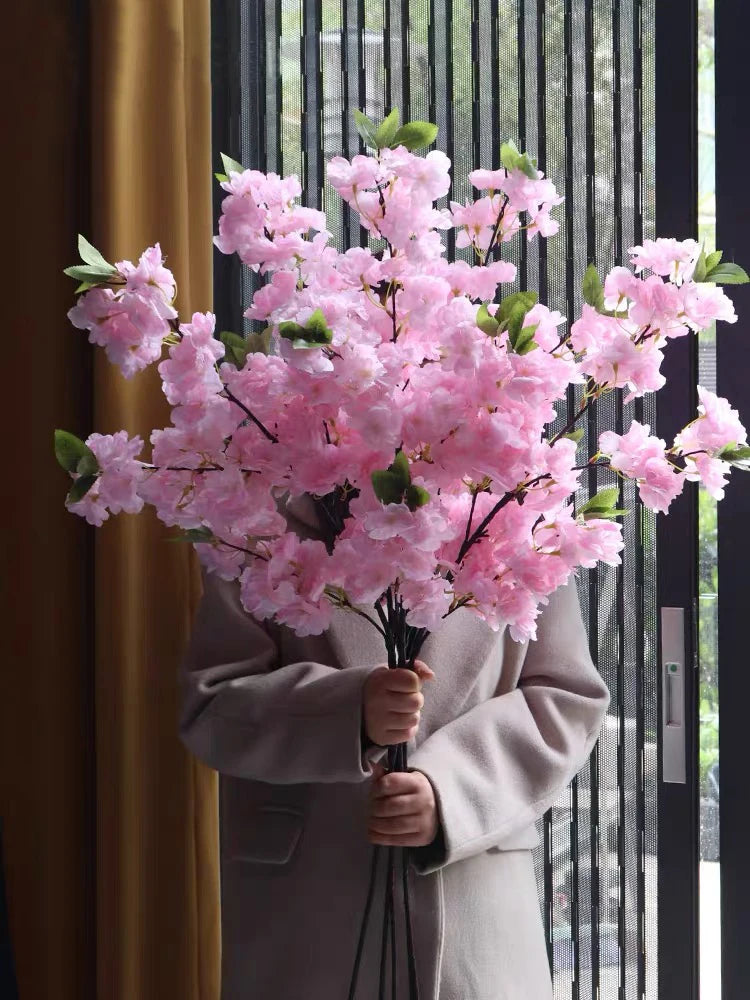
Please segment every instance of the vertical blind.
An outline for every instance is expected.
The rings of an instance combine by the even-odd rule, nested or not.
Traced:
[[[377,121],[397,105],[404,120],[430,120],[440,126],[436,143],[453,161],[453,188],[438,207],[475,197],[467,176],[474,167],[499,167],[501,142],[511,139],[531,153],[567,200],[556,211],[561,226],[558,236],[528,244],[518,237],[503,250],[519,269],[513,290],[538,288],[541,300],[573,321],[581,312],[581,277],[591,261],[603,272],[627,259],[627,249],[654,235],[654,0],[336,0],[215,0],[213,16],[215,154],[225,151],[249,167],[300,176],[305,204],[326,210],[337,248],[365,245],[380,249],[325,181],[325,163],[331,156],[364,153],[350,110],[360,108]],[[612,703],[600,741],[589,762],[541,822],[542,842],[534,855],[556,998],[623,1000],[657,997],[656,830],[657,673],[654,516],[639,505],[633,482],[621,487],[626,545],[622,566],[580,572],[579,589],[593,657],[610,688]],[[224,257],[216,256],[216,307],[221,328],[253,329],[241,315],[263,279]],[[588,411],[582,450],[593,453],[599,433],[608,428],[622,433],[633,418],[655,425],[654,403],[648,398],[626,405],[613,393]],[[592,470],[576,500],[583,503],[597,488],[618,484],[611,473]],[[448,233],[448,258],[470,260],[470,248],[459,249]],[[572,394],[555,430],[577,411],[578,397]]]

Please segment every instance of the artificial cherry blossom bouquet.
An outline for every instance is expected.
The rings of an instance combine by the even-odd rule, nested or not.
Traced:
[[[548,238],[559,228],[550,211],[562,202],[552,182],[510,142],[502,147],[502,166],[471,172],[476,200],[435,208],[450,187],[450,161],[442,151],[414,152],[433,143],[438,128],[418,121],[400,126],[396,109],[378,126],[356,111],[357,126],[371,154],[330,160],[327,180],[383,249],[335,249],[324,213],[299,204],[299,179],[250,170],[224,156],[223,201],[216,246],[265,278],[245,315],[264,327],[247,337],[217,330],[211,312],[177,317],[174,280],[156,244],[133,263],[110,264],[82,237],[78,244],[84,263],[66,271],[83,283],[69,316],[128,378],[157,361],[173,424],[151,432],[151,461],[142,460],[143,440],[124,431],[80,439],[63,430],[55,433],[56,456],[73,480],[65,505],[95,526],[121,511],[136,513],[150,503],[164,524],[179,527],[209,572],[239,581],[242,605],[259,620],[272,618],[305,636],[326,630],[334,606],[362,615],[382,634],[390,666],[411,666],[427,633],[462,607],[521,641],[535,637],[535,620],[550,594],[581,567],[619,563],[623,545],[617,487],[603,489],[581,506],[573,501],[583,472],[596,465],[636,481],[644,506],[663,513],[691,479],[720,499],[730,468],[750,461],[746,432],[730,403],[702,388],[697,416],[669,445],[636,421],[625,434],[602,433],[592,454],[581,454],[580,417],[604,394],[623,391],[628,400],[662,388],[662,355],[669,341],[737,318],[721,284],[747,282],[746,272],[691,240],[657,239],[629,249],[632,268],[615,267],[602,282],[593,266],[584,275],[582,314],[570,323],[526,290],[503,296],[501,287],[515,279],[516,267],[501,256],[509,240]],[[284,498],[314,498],[323,527],[320,538],[301,538],[287,525]],[[446,259],[443,233],[453,228],[457,247],[470,247],[475,265]],[[572,385],[578,402],[571,420],[555,434],[550,429]],[[405,745],[389,750],[390,768],[406,769]]]

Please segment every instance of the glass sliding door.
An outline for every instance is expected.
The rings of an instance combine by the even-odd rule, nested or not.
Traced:
[[[434,120],[440,129],[436,145],[454,161],[454,186],[440,206],[473,197],[466,174],[476,166],[498,166],[501,142],[511,138],[532,154],[566,197],[560,233],[548,241],[511,242],[507,253],[518,269],[516,288],[539,287],[543,301],[572,320],[581,312],[581,277],[591,261],[603,272],[627,259],[627,249],[659,233],[685,238],[697,235],[697,5],[692,0],[379,0],[214,0],[214,146],[253,168],[299,174],[307,205],[325,208],[338,248],[367,244],[368,235],[325,183],[325,160],[362,151],[350,111],[357,106],[377,119],[397,104],[404,118]],[[699,603],[698,493],[687,491],[666,523],[643,509],[630,482],[618,506],[629,509],[623,565],[581,573],[580,593],[593,657],[613,696],[603,733],[592,758],[540,823],[542,842],[534,857],[556,1000],[697,1000],[699,772],[703,799],[709,799],[715,702],[711,630],[716,604],[710,556],[702,556]],[[670,343],[666,365],[675,383],[658,411],[649,397],[624,406],[619,398],[605,398],[589,411],[585,446],[608,428],[622,433],[635,418],[668,439],[695,415],[698,350],[687,338]],[[679,782],[664,766],[661,610],[682,609],[684,777]],[[219,329],[252,330],[242,314],[262,278],[239,269],[236,260],[216,255],[216,301]],[[615,481],[592,470],[577,501]],[[699,618],[704,702],[698,733],[697,631]],[[711,509],[702,506],[702,553],[711,548]],[[555,429],[562,428],[579,401],[572,396]],[[468,251],[449,243],[449,257],[469,260]],[[706,844],[711,842],[709,805],[703,810]],[[701,364],[710,364],[710,340],[701,343]]]

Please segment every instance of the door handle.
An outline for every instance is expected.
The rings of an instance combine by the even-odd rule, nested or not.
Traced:
[[[685,608],[663,607],[661,613],[662,718],[662,778],[664,782],[686,784],[685,673]]]

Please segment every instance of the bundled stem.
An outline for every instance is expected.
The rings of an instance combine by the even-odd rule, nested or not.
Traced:
[[[348,998],[354,1000],[362,954],[377,880],[378,862],[380,854],[387,850],[381,936],[379,983],[379,1000],[384,1000],[387,980],[387,954],[389,946],[391,951],[391,977],[392,997],[396,997],[396,920],[395,893],[397,857],[400,855],[406,951],[410,1000],[419,1000],[419,994],[411,912],[410,888],[408,870],[409,848],[399,848],[374,846],[368,889]],[[406,621],[407,609],[390,587],[374,606],[382,627],[378,629],[383,635],[387,652],[389,669],[414,669],[414,662],[428,634],[427,630],[408,625]],[[387,771],[407,772],[407,743],[387,747]]]

